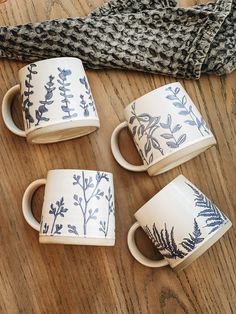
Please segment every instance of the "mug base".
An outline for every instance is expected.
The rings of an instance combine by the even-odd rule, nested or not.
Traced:
[[[45,126],[34,130],[27,134],[27,141],[32,144],[46,144],[50,143],[63,141],[83,136],[93,132],[101,126],[98,119],[92,120],[70,121],[67,122],[54,124],[49,126]]]
[[[190,160],[206,150],[212,146],[216,144],[216,139],[213,137],[215,136],[211,136],[206,138],[198,140],[198,141],[191,144],[178,150],[178,151],[172,153],[168,156],[159,161],[158,161],[153,165],[148,168],[147,171],[150,176],[155,176],[161,174],[170,170]]]
[[[205,243],[195,250],[195,252],[194,252],[182,262],[180,262],[177,266],[173,267],[173,270],[177,272],[181,271],[182,270],[188,266],[193,262],[205,252],[215,243],[229,230],[232,225],[231,221],[228,221],[225,225],[218,229]]]
[[[101,246],[114,246],[115,244],[115,239],[113,238],[85,238],[79,237],[73,236],[75,237],[65,236],[54,236],[56,235],[50,236],[44,235],[40,235],[39,238],[39,242],[43,244],[55,244],[74,245],[82,245]]]

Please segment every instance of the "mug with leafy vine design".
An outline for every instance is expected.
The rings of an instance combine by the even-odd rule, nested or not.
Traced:
[[[46,179],[40,179],[31,183],[26,190],[23,197],[22,204],[23,215],[30,226],[39,232],[39,243],[45,243],[76,244],[79,245],[94,245],[113,246],[115,242],[115,206],[114,195],[113,178],[112,173],[88,170],[58,169],[49,171]],[[42,208],[41,222],[39,223],[34,217],[32,213],[31,204],[32,196],[41,185],[45,185],[44,201]]]
[[[19,136],[26,137],[28,142],[41,144],[46,143],[57,142],[82,136],[90,133],[96,130],[100,125],[95,104],[87,78],[81,60],[77,58],[69,57],[63,57],[39,61],[28,65],[19,70],[19,78],[20,84],[14,86],[8,90],[3,99],[2,106],[2,113],[5,124],[10,131]],[[11,113],[11,108],[14,97],[20,92],[23,98],[22,108],[25,131],[20,129],[15,125]]]
[[[152,176],[165,172],[191,159],[216,143],[214,136],[187,93],[180,83],[175,82],[156,89],[137,99],[125,108],[124,115],[126,121],[117,126],[113,132],[111,139],[111,147],[114,157],[119,164],[127,170],[136,171],[146,171]],[[119,148],[118,141],[119,131],[128,126],[137,149],[143,161],[143,165],[133,165],[126,161],[122,155]]]
[[[181,270],[186,267],[213,245],[232,225],[230,221],[201,191],[182,175],[180,175],[167,185],[138,210],[134,215],[137,220],[130,229],[128,233],[128,246],[131,253],[137,261],[146,266],[151,267],[160,267],[168,265],[176,271]],[[144,256],[139,250],[136,245],[135,238],[135,230],[141,226],[156,248],[163,256],[163,260],[152,260]]]

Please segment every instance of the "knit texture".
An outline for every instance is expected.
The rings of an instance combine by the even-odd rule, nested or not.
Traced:
[[[198,5],[188,8],[179,8],[175,0],[112,0],[92,12],[86,17],[61,19],[15,26],[0,27],[0,57],[25,61],[35,61],[40,59],[63,56],[71,56],[80,58],[88,68],[98,69],[117,68],[130,69],[164,74],[181,78],[198,79],[202,72],[215,73],[221,75],[233,71],[236,66],[236,0],[218,0],[214,3],[210,3],[203,5]]]

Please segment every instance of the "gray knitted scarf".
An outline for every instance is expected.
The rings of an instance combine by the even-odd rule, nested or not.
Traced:
[[[62,56],[72,56],[80,58],[87,67],[95,69],[114,68],[131,69],[163,74],[192,79],[198,79],[202,73],[215,73],[221,75],[233,71],[236,66],[236,0],[220,0],[203,5],[198,5],[188,8],[178,8],[176,0],[112,0],[90,13],[87,17],[60,19],[25,25],[0,27],[0,57],[25,61],[35,61],[41,59]]]

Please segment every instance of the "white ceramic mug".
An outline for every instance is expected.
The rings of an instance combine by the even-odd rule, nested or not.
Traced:
[[[59,169],[49,171],[46,179],[40,179],[31,183],[26,190],[23,197],[22,204],[23,215],[30,226],[39,232],[39,243],[45,243],[75,244],[80,245],[96,245],[113,246],[115,242],[115,206],[114,197],[113,178],[112,173],[87,170],[67,170]],[[46,185],[45,187],[44,200],[42,208],[42,214],[40,223],[33,217],[31,206],[31,200],[35,191],[42,185]]]
[[[82,136],[92,132],[97,129],[100,125],[94,101],[82,63],[80,59],[69,57],[57,58],[39,61],[28,65],[19,70],[19,78],[20,84],[13,86],[5,95],[2,104],[2,111],[3,119],[8,129],[17,135],[26,137],[28,142],[33,143],[47,143],[56,142]],[[19,129],[15,124],[12,118],[11,111],[11,107],[14,97],[21,92],[23,99],[22,107],[25,130]]]
[[[112,152],[117,162],[123,167],[128,170],[135,171],[146,171],[152,176],[165,172],[189,160],[216,143],[216,140],[187,93],[180,83],[176,82],[161,87],[156,89],[137,99],[125,108],[124,115],[126,121],[117,126],[112,135],[111,142],[111,146]],[[119,131],[128,126],[138,151],[143,161],[143,165],[133,165],[126,161],[119,150],[118,141]]]
[[[182,175],[180,175],[160,191],[135,213],[135,217],[137,221],[130,229],[128,233],[128,246],[131,253],[137,261],[146,266],[153,267],[161,267],[167,265],[177,271],[181,270],[186,267],[202,254],[220,238],[232,225],[230,221],[201,191]],[[151,260],[144,256],[137,247],[135,241],[135,232],[138,227],[142,227],[157,249],[162,255],[164,259],[160,260]]]

